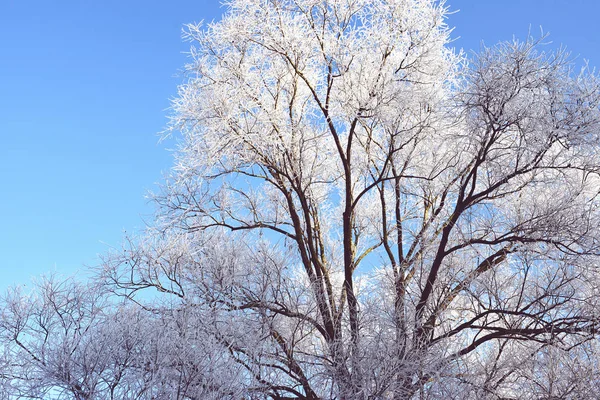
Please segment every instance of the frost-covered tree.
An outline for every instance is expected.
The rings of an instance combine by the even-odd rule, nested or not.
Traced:
[[[214,316],[206,322],[208,334],[247,372],[241,382],[250,397],[362,399],[461,396],[509,397],[548,372],[545,354],[568,354],[597,333],[598,256],[599,252],[600,85],[596,76],[585,69],[577,75],[564,52],[545,54],[535,40],[502,43],[469,60],[450,49],[445,4],[429,0],[355,1],[275,0],[233,0],[223,20],[206,26],[188,25],[188,37],[194,44],[187,80],[175,101],[172,127],[182,138],[173,174],[158,201],[162,206],[156,230],[144,244],[106,266],[112,281],[130,293],[150,285]]]
[[[239,399],[243,389],[237,377],[240,368],[205,330],[206,316],[199,313],[197,308],[163,304],[144,309],[132,304],[119,302],[100,286],[53,277],[39,280],[29,292],[12,288],[0,303],[0,347],[3,356],[0,360],[0,399],[138,400],[145,399]]]
[[[97,333],[100,328],[102,309],[106,304],[105,298],[90,286],[80,284],[70,280],[60,281],[54,278],[40,280],[36,285],[37,290],[30,294],[24,293],[23,288],[13,288],[2,300],[2,310],[0,316],[0,339],[7,362],[1,377],[3,395],[21,396],[25,398],[40,398],[50,397],[52,392],[69,394],[70,398],[81,399],[90,399],[105,376],[108,358],[112,357],[101,347],[109,343],[90,341],[91,332]]]

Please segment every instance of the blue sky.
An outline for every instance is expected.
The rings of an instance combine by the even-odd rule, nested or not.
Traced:
[[[0,290],[16,283],[27,283],[32,277],[52,270],[66,275],[98,262],[98,255],[121,242],[124,230],[134,232],[144,227],[144,218],[149,221],[152,210],[145,197],[171,165],[171,156],[166,148],[173,147],[173,142],[158,143],[158,134],[166,125],[167,109],[181,79],[177,75],[186,60],[187,44],[180,39],[183,23],[217,19],[223,10],[217,1],[203,0],[140,1],[0,0],[0,206]],[[461,10],[447,20],[454,27],[455,47],[478,49],[482,40],[489,45],[515,36],[524,38],[529,30],[536,36],[541,25],[549,34],[554,47],[563,44],[580,60],[588,59],[591,65],[600,66],[600,29],[597,24],[600,7],[598,0],[448,0],[451,9]]]

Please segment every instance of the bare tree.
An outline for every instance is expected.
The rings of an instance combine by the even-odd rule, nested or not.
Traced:
[[[12,399],[133,400],[142,399],[238,399],[243,386],[237,377],[239,367],[205,331],[208,316],[202,314],[200,308],[161,304],[145,310],[134,304],[119,302],[100,286],[82,284],[70,279],[60,280],[54,277],[41,280],[28,295],[13,288],[1,303],[3,310],[0,326],[0,344],[4,352],[1,363],[0,384],[0,399]]]
[[[0,321],[0,336],[8,362],[2,376],[4,394],[27,398],[46,398],[54,393],[78,400],[91,399],[96,391],[106,367],[106,362],[102,349],[98,349],[90,340],[91,332],[97,332],[101,319],[101,310],[105,304],[104,298],[89,287],[69,280],[59,281],[54,278],[40,280],[36,285],[37,291],[31,294],[23,293],[22,288],[10,290],[8,295],[2,300],[3,309]]]
[[[508,42],[486,50],[468,62],[450,49],[445,4],[432,1],[339,1],[235,0],[221,21],[207,26],[188,25],[188,37],[194,44],[188,79],[174,102],[173,130],[182,132],[182,140],[172,177],[158,201],[163,207],[150,245],[108,266],[110,280],[130,292],[150,286],[230,319],[227,327],[211,322],[211,334],[247,372],[247,388],[272,398],[341,399],[439,397],[477,385],[491,396],[511,398],[508,387],[532,385],[546,350],[570,356],[578,344],[594,340],[598,327],[597,307],[599,236],[599,81],[587,68],[576,75],[565,53],[544,54],[536,40]],[[518,360],[532,365],[530,372],[515,364]],[[465,378],[478,369],[478,379]]]

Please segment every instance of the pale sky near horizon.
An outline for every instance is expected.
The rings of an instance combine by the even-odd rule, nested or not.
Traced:
[[[166,149],[173,146],[173,141],[158,142],[158,133],[166,127],[169,103],[182,79],[178,73],[186,61],[185,51],[190,45],[181,40],[181,30],[184,23],[216,20],[224,10],[216,0],[140,1],[88,1],[0,0],[0,196],[0,291],[13,284],[27,284],[32,277],[52,271],[67,274],[85,270],[84,266],[98,263],[97,256],[120,244],[124,231],[133,232],[143,228],[145,219],[150,221],[152,208],[144,197],[148,190],[156,189],[156,184],[171,164],[171,155]],[[467,50],[478,49],[483,40],[487,46],[516,36],[524,39],[528,32],[539,37],[540,27],[550,33],[551,49],[563,43],[580,62],[587,58],[592,66],[600,66],[600,3],[596,0],[448,0],[451,10],[461,10],[448,17],[448,24],[455,27],[453,46]]]

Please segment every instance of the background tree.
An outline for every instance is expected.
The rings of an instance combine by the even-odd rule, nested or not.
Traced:
[[[243,385],[236,379],[237,365],[231,363],[222,346],[215,346],[210,336],[205,334],[202,321],[196,309],[192,308],[158,306],[150,310],[116,301],[101,286],[80,284],[70,279],[42,279],[28,295],[15,289],[1,303],[3,311],[0,322],[0,342],[3,351],[2,368],[0,375],[0,399],[69,399],[80,400],[103,399],[125,400],[144,399],[218,399],[237,398]]]
[[[76,283],[70,280],[61,281],[51,278],[41,280],[36,285],[37,291],[29,295],[18,289],[14,289],[2,300],[3,309],[0,324],[0,335],[5,353],[9,360],[7,367],[3,369],[2,381],[5,395],[22,396],[26,398],[44,398],[52,395],[52,390],[58,393],[67,393],[70,398],[79,399],[90,399],[96,391],[102,380],[108,378],[103,376],[107,366],[107,359],[113,356],[103,348],[109,343],[102,341],[95,342],[89,339],[99,331],[102,320],[102,308],[107,304],[104,298],[90,286]]]

